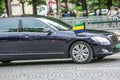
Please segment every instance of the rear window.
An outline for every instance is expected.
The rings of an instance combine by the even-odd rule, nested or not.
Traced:
[[[0,19],[0,32],[18,32],[18,23],[19,21],[15,19]]]

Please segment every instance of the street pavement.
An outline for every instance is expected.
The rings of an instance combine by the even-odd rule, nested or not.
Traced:
[[[4,64],[0,63],[0,80],[120,80],[120,53],[119,53],[107,57],[101,60],[93,60],[91,63],[87,64],[76,64],[69,59],[65,59],[45,60],[35,60],[17,61],[13,61],[12,63],[8,64]]]

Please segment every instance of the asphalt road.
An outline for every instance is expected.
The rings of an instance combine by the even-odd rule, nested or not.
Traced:
[[[120,80],[120,53],[109,56],[101,60],[93,60],[91,63],[87,64],[76,64],[70,60],[69,59],[65,59],[59,60],[61,59],[49,60],[40,60],[18,61],[14,61],[10,64],[4,64],[0,63],[0,80]]]

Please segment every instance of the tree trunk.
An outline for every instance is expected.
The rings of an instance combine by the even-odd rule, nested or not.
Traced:
[[[12,15],[11,2],[11,0],[5,0],[6,9],[8,17],[11,17]]]
[[[56,0],[57,12],[58,14],[58,0]]]
[[[32,0],[33,6],[33,15],[37,15],[37,7],[36,3],[37,1],[36,0]]]
[[[120,0],[118,0],[118,5],[120,8]]]
[[[22,5],[22,9],[23,15],[25,15],[24,4],[25,3],[21,3]]]
[[[61,6],[61,0],[58,0],[58,6],[59,18],[60,20],[62,17]]]
[[[99,10],[101,10],[101,0],[98,0],[99,4]]]
[[[83,12],[83,16],[88,16],[88,12],[86,0],[82,0],[82,6]]]
[[[108,8],[109,10],[112,5],[112,0],[108,0],[107,3]]]
[[[66,12],[68,12],[68,3],[67,5],[68,1],[69,0],[65,0],[65,2]]]
[[[36,15],[37,15],[37,9],[36,5],[33,5],[33,14]]]

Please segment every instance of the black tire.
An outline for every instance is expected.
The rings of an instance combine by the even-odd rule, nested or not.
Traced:
[[[93,58],[93,51],[91,47],[88,43],[82,41],[78,41],[78,42],[73,43],[70,49],[70,56],[74,62],[80,64],[89,63]],[[79,60],[82,59],[85,58],[84,60]],[[78,45],[79,49],[77,47]],[[87,50],[86,51],[86,52],[83,51]],[[83,46],[83,47],[82,48],[82,46]],[[78,50],[77,51],[77,49],[78,49]],[[83,56],[83,54],[84,54],[84,55]],[[86,55],[86,56],[85,57],[85,55]],[[75,56],[76,56],[76,57],[75,58]]]
[[[10,60],[4,60],[6,61],[1,61],[2,63],[7,64],[11,62]]]

